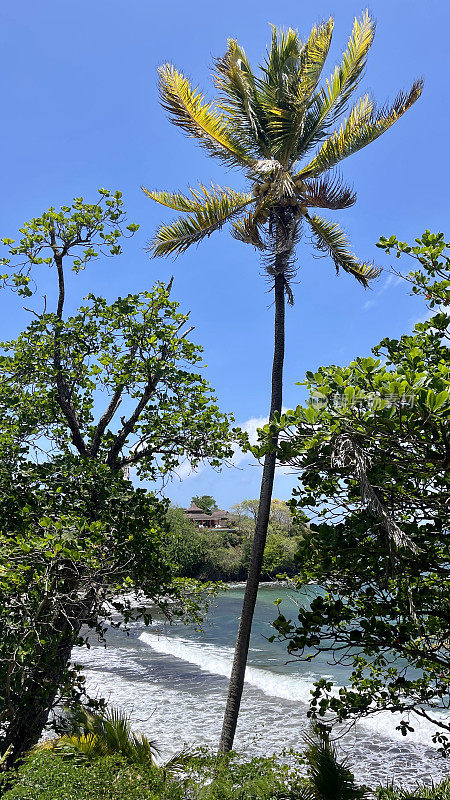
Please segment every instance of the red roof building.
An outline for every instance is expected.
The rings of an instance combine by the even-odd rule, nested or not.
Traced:
[[[201,509],[193,503],[192,503],[190,507],[184,511],[187,517],[193,521],[200,528],[211,528],[230,529],[231,525],[229,512],[224,510],[216,509],[210,514]]]

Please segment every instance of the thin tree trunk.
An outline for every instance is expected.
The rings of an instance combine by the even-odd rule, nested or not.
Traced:
[[[255,527],[255,531],[241,616],[236,642],[233,665],[231,674],[219,748],[219,752],[226,753],[232,749],[240,706],[243,687],[253,618],[261,572],[269,519],[276,460],[275,448],[279,438],[275,436],[272,441],[274,447],[272,452],[266,454],[264,461],[258,510]],[[281,413],[282,403],[283,368],[284,355],[285,285],[284,270],[275,275],[274,287],[275,301],[275,328],[270,415],[269,419],[273,418],[274,412]]]

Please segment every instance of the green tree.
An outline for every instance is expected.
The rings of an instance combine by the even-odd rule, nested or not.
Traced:
[[[131,592],[163,602],[163,594],[181,598],[161,551],[165,507],[152,496],[124,479],[130,467],[149,480],[166,477],[186,456],[194,465],[204,459],[217,466],[230,451],[228,418],[220,413],[208,383],[194,371],[201,359],[201,348],[189,341],[186,316],[170,298],[171,287],[158,283],[152,290],[126,296],[108,304],[104,298],[89,295],[75,314],[64,317],[69,268],[77,272],[100,254],[119,255],[125,217],[120,193],[101,190],[98,203],[86,204],[81,197],[59,211],[52,209],[22,226],[19,242],[3,239],[9,254],[2,259],[5,270],[2,279],[22,296],[32,296],[36,272],[42,264],[51,267],[56,279],[55,310],[32,311],[34,319],[15,341],[4,343],[0,361],[0,593],[0,751],[4,756],[2,768],[8,767],[38,740],[54,705],[63,697],[77,698],[83,690],[82,676],[69,664],[73,645],[87,643],[80,631],[85,624],[101,636],[111,608],[121,612],[125,624],[132,614],[149,620],[145,602],[132,611],[130,599]]]
[[[233,516],[233,522],[236,524],[238,528],[245,526],[246,530],[254,530],[254,526],[257,516],[259,500],[255,499],[248,499],[236,504],[230,509]],[[250,525],[246,524],[250,522]]]
[[[196,496],[192,497],[192,503],[196,504],[198,507],[207,513],[211,513],[213,511],[218,508],[215,500],[212,496],[206,495]]]
[[[274,425],[280,435],[279,455],[301,471],[300,485],[291,504],[293,514],[309,512],[312,529],[304,536],[298,556],[299,584],[314,582],[324,589],[299,611],[298,620],[288,620],[281,612],[274,624],[279,636],[286,640],[289,653],[308,661],[320,654],[352,667],[349,685],[335,693],[329,680],[318,681],[310,704],[313,717],[332,711],[341,722],[385,710],[400,714],[399,728],[405,736],[415,725],[409,717],[411,711],[435,725],[434,740],[450,751],[450,519],[449,508],[450,484],[450,353],[449,349],[450,247],[443,235],[427,232],[412,245],[398,241],[395,236],[381,239],[378,246],[401,257],[407,254],[418,261],[418,269],[407,276],[415,293],[425,294],[430,307],[437,307],[440,312],[399,339],[384,339],[373,351],[375,357],[357,358],[347,367],[326,366],[306,376],[312,404],[289,411],[265,430],[262,451],[270,446]]]
[[[272,498],[263,561],[261,571],[261,578],[273,580],[279,575],[286,574],[291,576],[295,574],[295,556],[305,525],[298,515],[295,526],[289,506],[285,501]],[[258,499],[245,500],[235,505],[231,510],[233,514],[233,523],[242,540],[242,556],[246,569],[248,569],[252,548],[254,531],[254,524],[258,511]]]
[[[165,546],[166,557],[173,567],[175,574],[190,578],[198,578],[204,564],[205,556],[205,536],[192,521],[188,518],[183,509],[171,506],[167,511],[166,516],[168,527],[168,533]]]
[[[269,528],[273,531],[281,532],[287,535],[299,532],[294,527],[291,511],[287,502],[276,498],[272,498],[270,507],[269,522]],[[257,517],[259,502],[256,498],[249,500],[244,500],[234,505],[231,509],[233,523],[240,531],[253,534],[254,530],[254,523]]]
[[[215,63],[214,79],[220,95],[217,104],[207,102],[198,88],[192,88],[186,77],[168,63],[160,68],[160,97],[171,121],[227,166],[243,171],[249,182],[249,192],[200,184],[188,194],[144,190],[150,198],[185,215],[158,229],[150,249],[155,256],[178,255],[230,222],[234,237],[257,248],[274,291],[275,309],[274,351],[271,386],[270,420],[281,414],[284,349],[285,296],[293,303],[291,280],[295,273],[295,249],[303,228],[309,229],[317,248],[332,257],[336,269],[348,272],[364,285],[379,274],[377,269],[356,259],[340,226],[311,211],[315,208],[344,209],[354,204],[357,195],[331,172],[341,161],[377,139],[405,113],[421,94],[422,82],[417,80],[408,93],[400,93],[391,107],[377,109],[367,93],[357,100],[336,130],[331,129],[344,112],[362,76],[374,34],[374,24],[366,12],[357,20],[341,63],[322,87],[318,86],[332,37],[333,19],[315,26],[304,43],[295,30],[274,30],[269,50],[258,75],[254,73],[245,53],[235,40],[229,40],[226,54]],[[255,527],[254,543],[237,639],[220,747],[225,752],[232,748],[241,698],[253,615],[264,552],[275,469],[276,438],[264,460],[259,509]]]
[[[0,751],[5,757],[2,768],[9,766],[37,742],[53,708],[62,700],[72,701],[84,697],[84,678],[76,664],[71,664],[72,646],[88,644],[88,635],[80,632],[83,625],[102,638],[107,620],[112,621],[113,612],[120,612],[125,623],[132,616],[148,619],[147,596],[166,609],[164,594],[180,602],[181,594],[173,583],[163,550],[164,506],[152,496],[134,488],[122,475],[99,465],[80,464],[66,457],[36,466],[24,460],[11,471],[2,464],[0,470],[0,558],[2,566],[0,574]],[[135,590],[141,606],[132,610],[130,595]]]
[[[269,522],[273,527],[275,529],[281,532],[287,533],[287,534],[297,532],[294,528],[293,521],[290,509],[286,501],[280,500],[276,498],[272,498],[271,504]]]
[[[293,537],[288,538],[281,533],[273,532],[269,529],[266,542],[262,567],[262,574],[273,581],[278,575],[291,574],[295,569],[295,555],[300,541]]]

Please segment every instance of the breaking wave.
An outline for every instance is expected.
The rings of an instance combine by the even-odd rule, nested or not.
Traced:
[[[233,659],[233,649],[229,647],[219,647],[206,643],[201,643],[175,636],[171,637],[159,634],[143,632],[138,638],[155,651],[197,666],[204,672],[229,678]],[[246,667],[245,682],[261,691],[268,696],[308,704],[310,700],[315,681],[319,678],[318,674],[310,673],[294,676],[282,674],[251,665]],[[381,712],[361,721],[361,725],[372,730],[382,736],[396,740],[404,740],[400,732],[394,729],[402,716],[388,712]],[[431,738],[436,729],[432,724],[413,713],[408,716],[415,733],[408,735],[408,741],[428,746],[432,745]],[[332,679],[332,674],[319,676]],[[335,686],[336,693],[339,687]]]

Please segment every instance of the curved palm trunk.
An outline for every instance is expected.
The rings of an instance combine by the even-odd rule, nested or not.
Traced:
[[[231,674],[219,748],[219,752],[226,753],[232,749],[243,689],[252,623],[260,578],[268,525],[274,478],[276,459],[275,451],[266,454],[264,461],[259,503],[252,550],[238,633],[236,641],[233,665]],[[284,327],[285,317],[285,286],[284,269],[279,265],[280,271],[276,274],[274,283],[275,303],[275,327],[270,416],[271,420],[276,410],[281,414],[285,331]],[[272,441],[275,448],[279,438],[275,436]],[[284,253],[277,258],[284,261],[286,257]]]

